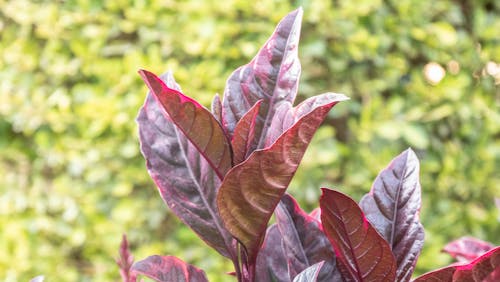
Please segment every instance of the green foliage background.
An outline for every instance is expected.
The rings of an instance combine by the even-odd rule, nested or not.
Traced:
[[[421,161],[421,179],[423,190],[422,222],[426,230],[426,243],[417,267],[418,273],[450,263],[449,257],[439,252],[445,243],[462,235],[473,235],[500,245],[500,226],[492,197],[500,195],[500,32],[500,2],[491,0],[423,1],[419,0],[301,1],[214,1],[80,0],[54,1],[0,0],[0,281],[25,281],[42,273],[51,281],[118,281],[118,270],[114,263],[122,233],[128,233],[137,260],[152,254],[173,254],[205,270],[213,281],[230,280],[226,274],[232,266],[219,257],[171,214],[162,202],[149,178],[140,152],[134,119],[145,97],[146,89],[136,72],[140,67],[159,73],[171,69],[185,92],[207,106],[213,94],[223,92],[225,81],[233,69],[249,61],[271,33],[279,19],[296,7],[303,6],[304,15],[300,53],[303,68],[299,99],[327,91],[345,93],[352,99],[336,107],[315,138],[289,190],[308,211],[316,206],[321,186],[333,187],[351,195],[357,200],[368,191],[375,176],[394,157],[409,146],[415,149]],[[436,85],[426,82],[423,69],[428,62],[435,62],[446,68],[446,76]]]

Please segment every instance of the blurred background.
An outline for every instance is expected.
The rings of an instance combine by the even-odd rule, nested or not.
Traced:
[[[0,281],[25,281],[39,274],[45,275],[48,281],[118,281],[119,275],[115,262],[122,233],[127,233],[137,260],[152,254],[173,254],[205,270],[212,281],[233,281],[225,273],[231,270],[231,264],[220,257],[178,221],[163,203],[147,173],[144,160],[140,154],[135,118],[147,92],[136,71],[141,67],[159,74],[170,69],[186,94],[197,99],[207,107],[214,93],[223,93],[225,81],[235,68],[248,62],[264,43],[282,16],[301,5],[304,9],[300,54],[302,71],[299,100],[328,91],[346,93],[352,99],[336,106],[315,137],[289,190],[307,212],[316,207],[321,187],[331,187],[349,194],[358,201],[369,189],[378,172],[407,147],[412,147],[420,158],[423,199],[421,219],[426,230],[425,246],[417,265],[417,274],[448,264],[452,259],[439,251],[450,240],[468,234],[500,245],[500,225],[494,199],[500,192],[500,1],[489,0],[424,1],[420,0],[300,1],[231,0],[227,1],[120,0],[116,1],[84,0],[50,1],[0,0]]]

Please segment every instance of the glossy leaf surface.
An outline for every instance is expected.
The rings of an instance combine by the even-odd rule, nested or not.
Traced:
[[[210,112],[194,100],[186,96],[179,91],[168,87],[162,80],[152,73],[141,69],[139,73],[149,88],[170,118],[175,124],[206,159],[216,172],[221,180],[227,172],[232,166],[232,160],[230,144],[220,124]]]
[[[299,119],[314,109],[320,107],[333,103],[335,104],[342,101],[348,100],[349,98],[343,94],[331,93],[324,93],[307,99],[295,107],[294,108],[290,102],[282,102],[277,108],[267,135],[266,137],[265,144],[267,146],[271,145],[278,137],[295,123]]]
[[[476,238],[470,237],[462,237],[447,244],[443,249],[443,251],[448,253],[460,262],[466,262],[471,261],[475,259],[490,250],[494,248],[494,245],[488,242],[483,241]]]
[[[495,282],[500,281],[500,247],[496,247],[467,264],[450,266],[433,271],[423,275],[414,280],[416,282],[450,282],[448,281],[457,282]]]
[[[256,140],[255,147],[261,150],[264,146],[264,141],[277,105],[282,102],[287,101],[293,104],[297,91],[301,68],[298,56],[298,47],[303,10],[299,8],[282,19],[271,36],[251,62],[235,70],[228,80],[226,86],[223,99],[223,123],[231,137],[238,122],[258,100],[262,100],[262,104],[256,120],[255,130]]]
[[[286,282],[290,281],[287,265],[287,259],[284,252],[283,246],[282,237],[277,225],[273,224],[267,229],[266,236],[258,255],[256,265],[256,281],[263,282],[271,282],[275,281],[282,282]]]
[[[319,262],[305,269],[296,276],[293,280],[293,282],[311,282],[322,281],[318,279],[319,274],[324,264],[324,262]],[[339,280],[327,280],[330,281],[341,281]]]
[[[254,151],[246,160],[229,171],[222,184],[217,197],[217,201],[221,217],[225,226],[234,237],[245,247],[249,262],[254,263],[259,248],[269,220],[274,210],[289,184],[296,170],[313,135],[335,102],[333,102],[314,109],[305,115],[283,134],[269,147],[263,150]]]
[[[236,165],[244,161],[249,155],[252,152],[256,149],[255,145],[255,127],[256,119],[259,113],[261,102],[262,101],[258,101],[238,122],[235,128],[233,136],[231,143],[233,150],[233,160],[235,165]]]
[[[137,274],[146,276],[158,282],[170,282],[174,281],[179,282],[203,282],[208,281],[203,270],[201,270],[173,256],[164,256],[154,255],[137,262],[133,265],[132,270]]]
[[[175,125],[170,118],[162,109],[153,95],[149,93],[137,119],[141,144],[141,150],[146,160],[148,171],[158,188],[161,196],[170,209],[185,223],[189,226],[206,242],[224,256],[229,257],[228,248],[231,236],[224,228],[217,211],[216,202],[216,195],[221,182],[215,173],[213,168],[193,145]],[[163,79],[171,89],[180,89],[168,72]]]
[[[368,220],[372,225],[384,238],[389,244],[396,259],[397,265],[397,281],[410,281],[413,271],[424,242],[424,229],[419,220],[419,212],[421,205],[421,189],[419,179],[419,162],[416,155],[411,149],[408,149],[392,160],[392,161],[385,169],[381,171],[375,180],[369,194],[365,195],[360,202],[360,206]]]
[[[323,188],[323,192],[320,199],[321,217],[324,230],[335,250],[337,257],[338,265],[344,279],[348,281],[395,281],[396,269],[395,259],[388,244],[377,232],[366,219],[358,205],[349,197],[339,192]]]
[[[288,271],[291,279],[295,279],[295,276],[307,268],[319,262],[324,262],[317,281],[338,281],[342,278],[336,267],[336,263],[334,251],[328,239],[321,229],[318,221],[311,217],[301,209],[296,201],[290,195],[285,194],[282,198],[275,212],[276,216],[276,221],[282,237],[284,250],[287,257]]]

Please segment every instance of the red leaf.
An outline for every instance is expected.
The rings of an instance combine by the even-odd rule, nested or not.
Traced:
[[[397,265],[397,281],[409,281],[422,248],[424,240],[424,229],[419,220],[419,212],[421,205],[421,191],[419,179],[419,162],[414,152],[410,149],[408,149],[392,160],[392,161],[385,169],[380,172],[372,186],[370,193],[364,196],[360,202],[360,206],[366,217],[369,221],[389,244],[396,259]]]
[[[252,265],[254,263],[269,220],[274,210],[289,184],[296,170],[313,135],[330,110],[337,101],[331,102],[317,107],[306,114],[284,133],[269,147],[263,150],[256,150],[242,163],[230,170],[223,181],[217,197],[219,212],[226,228],[246,249],[248,260]]]
[[[454,265],[442,268],[425,274],[414,280],[414,282],[495,282],[500,281],[500,247],[496,247],[467,264],[459,265]]]
[[[154,255],[137,262],[133,265],[132,270],[137,274],[144,275],[158,282],[170,282],[174,281],[179,282],[204,282],[208,281],[203,270],[201,270],[173,256],[164,256]]]
[[[221,180],[227,172],[232,166],[230,143],[225,135],[224,131],[219,123],[209,111],[192,99],[186,96],[179,91],[168,87],[162,80],[152,73],[144,70],[139,71],[142,78],[170,118],[175,124],[206,159],[216,172]]]
[[[471,237],[463,237],[447,244],[442,250],[446,252],[460,262],[467,262],[471,261],[485,253],[490,250],[494,248],[493,244]]]
[[[256,119],[260,109],[261,101],[259,100],[238,122],[236,125],[231,143],[233,150],[233,160],[235,165],[236,165],[242,162],[256,149],[254,140],[255,136],[255,125]]]
[[[323,188],[323,193],[320,199],[321,214],[321,218],[324,230],[335,250],[337,257],[338,266],[345,279],[349,281],[395,281],[396,264],[395,259],[388,244],[377,232],[366,219],[358,205],[349,197],[339,192]]]
[[[290,278],[293,279],[301,272],[312,265],[320,262],[324,262],[318,277],[319,281],[338,281],[342,279],[340,273],[336,267],[336,261],[334,251],[328,239],[321,229],[319,222],[310,216],[301,209],[295,199],[286,193],[282,198],[275,212],[277,224],[281,234],[284,248],[288,263],[288,270]]]
[[[231,257],[229,250],[232,250],[231,236],[224,227],[218,214],[216,203],[216,197],[221,181],[217,176],[213,168],[197,149],[174,124],[150,92],[137,118],[141,144],[141,150],[146,160],[148,171],[158,188],[161,196],[170,209],[186,224],[192,228],[205,242],[226,257]],[[167,73],[163,78],[170,89],[179,89],[171,74]]]
[[[256,121],[255,130],[256,142],[253,147],[260,149],[264,148],[264,144],[268,129],[275,111],[275,107],[282,102],[287,101],[293,104],[297,91],[301,69],[298,57],[298,47],[301,23],[303,11],[300,7],[282,19],[271,36],[251,62],[235,70],[228,80],[225,88],[223,102],[223,123],[231,137],[238,122],[253,106],[257,101],[262,100],[262,104]]]

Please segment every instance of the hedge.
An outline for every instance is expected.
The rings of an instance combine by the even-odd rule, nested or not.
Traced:
[[[226,79],[235,68],[249,61],[271,33],[278,20],[297,6],[304,6],[304,15],[300,52],[302,74],[299,100],[326,91],[345,93],[352,99],[337,107],[315,137],[289,190],[309,210],[316,206],[321,187],[337,188],[359,198],[368,191],[379,170],[402,150],[411,146],[420,157],[423,194],[422,222],[426,229],[426,244],[417,266],[417,273],[449,263],[451,258],[439,252],[445,243],[462,235],[471,235],[499,244],[500,226],[493,199],[500,196],[500,89],[500,16],[500,4],[496,1],[422,1],[418,0],[304,1],[202,1],[100,1],[92,0],[40,1],[13,0],[0,2],[0,237],[0,278],[6,281],[26,281],[41,273],[49,280],[74,281],[117,281],[119,274],[115,262],[122,233],[127,233],[137,259],[153,254],[173,254],[208,271],[209,278],[215,281],[231,279],[223,273],[231,269],[229,262],[219,259],[189,230],[182,226],[164,205],[148,175],[139,149],[135,117],[145,97],[146,89],[136,72],[140,67],[159,73],[171,69],[185,93],[208,105],[214,93],[222,93]]]

